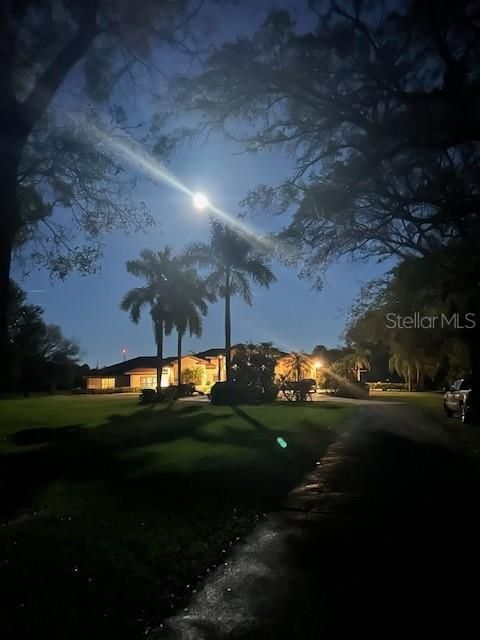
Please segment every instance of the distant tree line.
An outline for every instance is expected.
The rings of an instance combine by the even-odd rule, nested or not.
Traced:
[[[8,318],[8,338],[6,358],[2,364],[0,387],[2,391],[19,392],[27,395],[32,391],[52,392],[80,387],[89,370],[88,365],[80,365],[79,357],[80,349],[76,342],[65,337],[57,325],[46,323],[43,318],[43,310],[40,306],[27,303],[25,292],[12,281]]]
[[[464,305],[459,304],[459,296],[442,289],[441,280],[436,272],[438,268],[434,263],[421,258],[412,258],[403,260],[383,278],[371,281],[362,290],[358,298],[352,306],[345,334],[347,345],[368,349],[377,354],[388,354],[389,371],[403,378],[410,389],[439,388],[445,383],[463,375],[469,368],[468,333],[472,331],[471,321]]]

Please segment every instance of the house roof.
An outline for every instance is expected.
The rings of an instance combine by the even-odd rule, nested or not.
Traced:
[[[155,369],[157,365],[157,356],[140,356],[120,362],[110,366],[91,371],[88,376],[93,378],[98,377],[103,377],[121,375],[126,375],[137,369]],[[220,355],[225,355],[225,349],[221,348],[213,348],[194,354],[184,354],[183,359],[188,357],[200,360],[208,360],[208,358],[218,357]],[[172,356],[163,358],[163,365],[170,365],[177,361],[177,356]],[[284,352],[277,350],[280,357],[288,355]],[[233,350],[240,345],[233,345],[232,348]]]
[[[198,357],[204,359],[202,358],[215,357],[221,355],[225,355],[225,349],[221,348],[214,348],[195,354]]]
[[[157,360],[157,356],[140,356],[138,357],[123,361],[110,366],[95,370],[91,372],[89,377],[99,377],[111,375],[123,375],[132,370],[132,369],[145,368],[151,369],[152,368],[156,368]],[[164,358],[163,362],[168,364],[176,358]]]
[[[157,365],[157,356],[141,356],[123,361],[110,366],[91,371],[87,377],[103,377],[121,375],[126,375],[131,373],[135,370],[150,369],[155,369]],[[163,365],[166,366],[170,365],[177,361],[177,356],[163,357]],[[186,354],[181,358],[192,358],[200,361],[202,357],[196,354]]]

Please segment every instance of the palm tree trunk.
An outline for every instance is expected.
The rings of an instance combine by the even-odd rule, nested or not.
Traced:
[[[157,394],[160,395],[161,391],[161,384],[163,369],[163,345],[164,327],[164,323],[162,319],[155,325],[155,335],[157,347]]]
[[[225,353],[226,375],[226,380],[227,382],[231,380],[231,303],[230,280],[230,273],[227,269],[225,284]]]
[[[182,361],[181,363],[182,357],[182,340],[183,336],[182,332],[178,331],[177,340],[177,353],[178,363],[177,367],[178,371],[178,385],[179,387],[182,383]]]

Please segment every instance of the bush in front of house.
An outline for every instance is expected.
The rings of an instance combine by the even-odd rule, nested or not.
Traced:
[[[311,392],[315,391],[316,385],[315,380],[311,379],[305,379],[294,381],[286,379],[281,381],[280,388],[285,398],[289,401],[299,401],[303,402],[309,399]]]
[[[195,384],[191,383],[185,383],[180,385],[171,385],[164,389],[163,390],[163,394],[165,398],[169,399],[173,399],[181,397],[191,397],[196,390]]]
[[[141,390],[140,397],[140,404],[150,404],[161,401],[164,397],[163,393],[158,395],[156,389],[147,388]]]
[[[126,393],[139,392],[142,390],[136,387],[113,387],[115,388],[93,389],[76,389],[71,393],[80,394],[85,393],[95,395],[106,395]]]
[[[408,385],[405,383],[378,382],[377,382],[367,383],[370,390],[381,391],[408,391]]]
[[[349,398],[364,399],[368,399],[369,395],[369,387],[367,383],[356,381],[352,381],[338,382],[338,380],[334,388],[334,395],[340,397]]]
[[[276,399],[278,395],[279,391],[279,387],[272,383],[265,387],[263,391],[262,398],[262,403],[267,403],[274,402]]]
[[[255,404],[261,403],[264,395],[261,387],[244,385],[234,382],[217,382],[212,387],[210,397],[212,404],[217,405]]]

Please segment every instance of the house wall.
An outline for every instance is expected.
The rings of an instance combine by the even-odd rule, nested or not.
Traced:
[[[151,388],[155,389],[157,386],[157,371],[154,367],[150,369],[134,370],[130,375],[130,382],[129,386],[136,388]],[[172,367],[164,367],[162,373],[161,387],[166,387],[173,383],[171,381],[172,377]]]
[[[102,380],[103,379],[99,378],[88,377],[87,380],[87,389],[101,389],[102,387]]]
[[[202,379],[202,383],[205,373],[205,361],[203,361],[198,358],[187,355],[182,357],[182,373],[187,369],[193,369],[191,370],[199,369]],[[178,376],[178,362],[174,361],[172,365],[173,374],[172,375],[173,379],[172,384],[179,385]]]
[[[123,375],[118,376],[112,376],[90,377],[87,378],[87,389],[97,390],[102,389],[117,388],[122,387],[126,387],[130,386],[129,376]]]
[[[226,381],[226,361],[224,356],[220,355],[221,356],[214,356],[206,358],[209,364],[206,367],[206,380],[207,384],[213,384],[218,381]]]
[[[187,355],[182,358],[182,371],[189,369],[198,369],[200,374],[200,382],[195,386],[200,390],[208,392],[212,385],[219,380],[219,368],[220,370],[220,380],[226,380],[225,357],[214,357],[202,359],[192,356]],[[178,384],[178,363],[174,361],[173,366],[174,375],[172,384]]]
[[[143,388],[157,388],[157,368],[132,369],[127,375],[115,376],[107,376],[87,377],[87,389],[98,390],[108,388],[120,387]],[[196,385],[199,390],[208,392],[213,384],[219,380],[224,381],[226,377],[225,357],[221,356],[213,356],[209,358],[201,359],[190,355],[182,356],[182,370],[191,369],[198,369],[200,373],[200,383]],[[178,384],[178,363],[174,361],[169,365],[163,368],[161,387]]]

